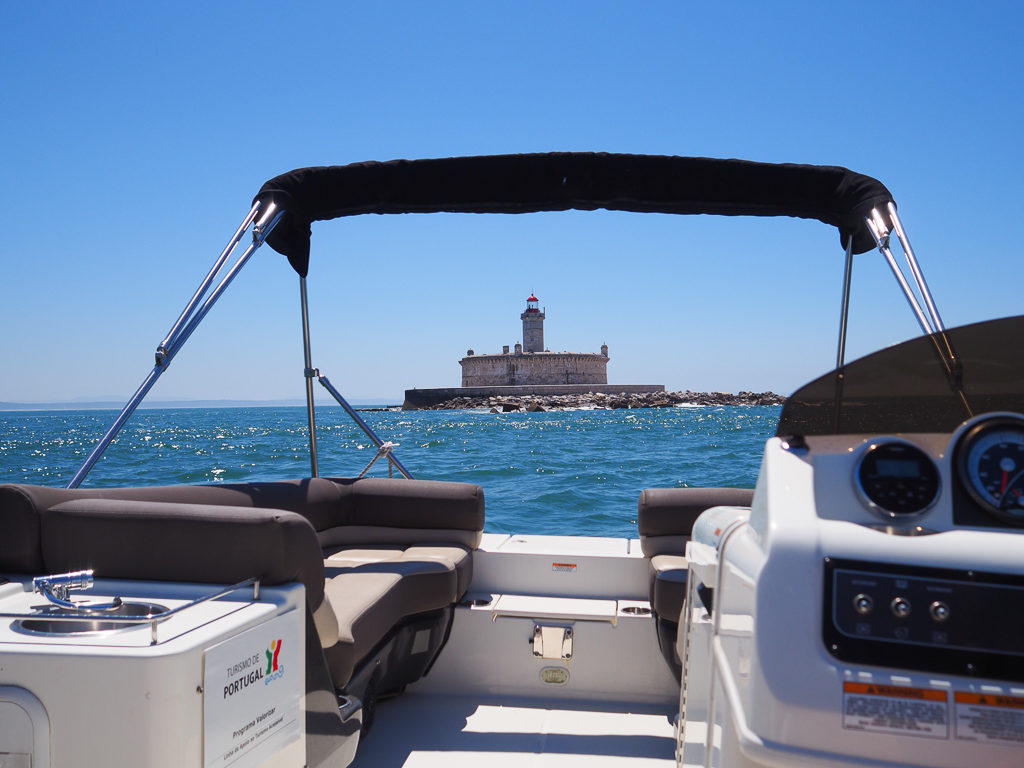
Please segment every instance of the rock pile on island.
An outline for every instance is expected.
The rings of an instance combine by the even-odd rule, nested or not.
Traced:
[[[719,392],[694,392],[688,390],[684,391],[634,394],[624,393],[590,393],[566,395],[532,395],[497,397],[460,397],[445,401],[431,408],[448,410],[488,408],[493,412],[533,412],[587,408],[598,409],[649,408],[673,407],[683,405],[720,406],[751,405],[782,405],[785,401],[784,397],[772,392],[757,393],[744,391],[735,394]]]

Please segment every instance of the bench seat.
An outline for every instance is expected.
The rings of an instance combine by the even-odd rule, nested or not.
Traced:
[[[332,677],[336,680],[349,680],[358,661],[368,656],[382,639],[405,618],[443,609],[458,601],[468,588],[468,581],[460,585],[460,567],[464,580],[471,574],[471,555],[468,549],[457,546],[413,546],[404,548],[388,547],[339,548],[324,559],[326,601],[332,609],[332,615],[317,617],[317,625]]]
[[[482,537],[484,504],[480,487],[461,483],[374,478],[359,480],[316,478],[303,480],[209,485],[73,490],[21,485],[0,485],[0,573],[30,575],[93,568],[98,577],[230,584],[255,575],[268,584],[298,581],[305,585],[311,616],[336,689],[345,689],[362,663],[382,663],[370,657],[408,621],[427,616],[429,644],[421,639],[422,629],[411,630],[390,654],[439,652],[453,605],[467,592],[472,575],[472,553]],[[407,664],[400,658],[388,683],[399,688],[421,673],[430,660]]]

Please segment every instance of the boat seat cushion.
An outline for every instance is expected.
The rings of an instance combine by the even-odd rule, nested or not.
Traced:
[[[656,555],[650,558],[649,574],[650,580],[650,595],[652,610],[656,615],[677,623],[681,614],[687,591],[687,559],[680,555]]]
[[[316,533],[303,516],[283,510],[116,499],[77,499],[55,505],[39,514],[43,571],[49,574],[91,568],[104,578],[113,578],[231,584],[253,577],[268,585],[300,582],[305,586],[307,602],[316,611],[324,597],[324,568]]]
[[[753,499],[754,489],[726,488],[686,488],[648,489],[641,492],[638,504],[638,529],[643,553],[649,557],[661,554],[684,554],[686,543],[690,537],[694,523],[703,511],[716,506],[734,506],[749,507]]]
[[[455,603],[465,595],[472,577],[472,551],[466,546],[453,543],[445,544],[425,543],[409,545],[372,545],[328,548],[324,551],[326,568],[337,567],[359,568],[362,564],[369,564],[390,562],[417,563],[439,563],[447,570],[454,573],[453,589],[449,598],[449,603]]]
[[[333,615],[316,617],[317,626],[335,686],[341,688],[350,680],[356,664],[370,654],[404,618],[447,607],[459,598],[458,569],[452,560],[444,556],[443,547],[413,547],[404,548],[348,548],[329,553],[324,562],[326,578],[325,597]],[[469,551],[454,547],[458,551],[469,557]]]
[[[482,488],[473,484],[439,481],[380,478],[363,478],[358,480],[332,479],[345,499],[345,511],[329,520],[321,519],[313,521],[325,550],[333,546],[371,544],[378,545],[420,543],[458,543],[475,550],[480,544],[484,524],[484,500]]]
[[[39,512],[30,493],[32,486],[8,485],[0,485],[0,573],[20,573],[38,575],[44,570],[40,542],[40,527]]]
[[[380,543],[420,541],[455,541],[477,548],[484,525],[484,502],[482,489],[476,485],[453,482],[383,478],[342,479],[307,478],[295,480],[221,484],[68,489],[28,485],[0,485],[0,567],[13,572],[34,572],[38,570],[38,513],[63,502],[86,498],[228,506],[285,510],[303,515],[325,538],[321,545],[348,543]]]

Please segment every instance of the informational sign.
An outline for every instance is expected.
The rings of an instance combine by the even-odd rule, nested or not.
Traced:
[[[957,691],[954,696],[956,711],[956,739],[970,741],[1024,745],[1024,698],[1020,697]]]
[[[847,729],[945,739],[949,737],[949,716],[948,695],[946,690],[852,682],[846,681],[843,687],[843,727]]]
[[[301,737],[304,726],[301,704],[304,681],[302,634],[302,613],[293,610],[239,634],[207,650],[205,654],[204,689],[204,768],[248,768],[256,766]]]

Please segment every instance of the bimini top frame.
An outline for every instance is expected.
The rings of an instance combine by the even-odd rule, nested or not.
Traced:
[[[318,378],[405,476],[412,476],[311,363],[305,280],[309,269],[311,222],[367,213],[426,213],[437,212],[504,213],[601,209],[638,212],[795,217],[815,219],[838,228],[847,255],[838,359],[841,368],[844,351],[852,255],[878,248],[884,254],[925,334],[943,334],[944,328],[897,213],[892,196],[880,181],[841,167],[760,163],[737,160],[596,153],[550,153],[362,163],[296,169],[263,184],[241,226],[157,351],[156,366],[67,487],[77,487],[173,357],[249,257],[264,241],[288,259],[300,278],[312,474],[317,474],[312,378]],[[207,291],[250,225],[253,229],[253,241],[208,298]],[[917,294],[888,249],[892,231],[900,238]],[[941,351],[950,372],[957,367],[951,346]]]
[[[270,246],[287,257],[300,276],[308,273],[311,222],[367,213],[429,213],[436,212],[503,213],[601,209],[639,212],[765,216],[789,216],[816,219],[839,228],[843,246],[852,235],[854,253],[866,252],[876,245],[863,222],[876,207],[883,210],[894,200],[885,186],[875,179],[838,167],[760,163],[737,160],[596,153],[550,153],[362,163],[339,166],[302,168],[277,176],[264,184],[255,201],[273,203],[286,212],[280,224],[268,238]]]

